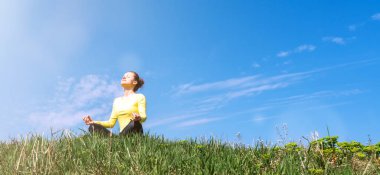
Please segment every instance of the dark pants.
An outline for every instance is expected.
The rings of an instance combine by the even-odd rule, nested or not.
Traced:
[[[141,123],[137,121],[131,121],[120,133],[120,135],[141,134],[143,134],[143,129]],[[96,133],[105,136],[109,136],[111,135],[111,131],[110,131],[101,125],[99,124],[91,124],[89,127],[89,131],[91,134]]]

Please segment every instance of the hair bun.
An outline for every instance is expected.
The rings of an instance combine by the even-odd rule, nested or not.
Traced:
[[[135,74],[135,79],[138,83],[135,85],[134,90],[135,92],[145,84],[143,83],[145,83],[143,79],[139,77],[139,76],[136,72],[132,71],[129,71]]]
[[[142,87],[144,85],[144,81],[141,77],[139,80],[140,87]]]

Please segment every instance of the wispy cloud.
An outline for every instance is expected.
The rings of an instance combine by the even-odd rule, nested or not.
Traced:
[[[165,125],[176,122],[178,121],[187,119],[196,117],[207,114],[207,111],[188,111],[184,112],[182,112],[187,114],[180,114],[169,117],[163,118],[153,119],[146,123],[144,127],[151,128],[158,126]]]
[[[377,13],[373,15],[371,17],[372,20],[380,20],[380,13]]]
[[[347,44],[346,43],[346,42],[344,38],[340,37],[323,37],[323,39],[321,40],[331,42],[341,45]]]
[[[353,24],[348,26],[349,31],[356,31],[357,27],[358,26]]]
[[[212,118],[206,118],[191,120],[182,122],[175,126],[178,127],[187,127],[199,125],[208,123],[221,120],[224,118],[222,117],[216,117]]]
[[[291,54],[291,51],[282,51],[278,53],[277,56],[280,57],[286,57]]]
[[[355,61],[321,68],[304,72],[292,73],[279,75],[270,77],[266,77],[262,76],[256,80],[252,82],[247,82],[243,85],[246,89],[241,89],[241,91],[231,92],[227,92],[207,97],[203,100],[201,100],[194,102],[196,108],[201,107],[209,107],[211,111],[218,109],[228,104],[232,99],[240,97],[245,97],[256,94],[260,94],[261,92],[285,88],[311,76],[316,73],[323,72],[331,70],[353,66],[373,64],[379,61],[378,59],[368,59],[366,60]],[[333,90],[319,91],[308,94],[295,95],[281,99],[272,99],[264,103],[260,106],[256,106],[255,108],[241,111],[243,113],[248,113],[252,112],[256,113],[258,109],[262,110],[269,110],[275,107],[283,106],[307,102],[320,99],[338,98],[361,94],[365,91],[358,89],[349,89],[351,90],[331,91]],[[256,87],[258,91],[254,92],[254,87]],[[330,105],[328,107],[332,107],[335,105]],[[328,108],[327,105],[323,107]],[[338,105],[344,105],[343,103]]]
[[[353,66],[373,64],[379,61],[379,59],[368,59],[366,60],[354,61],[316,69],[309,71],[283,74],[268,76],[259,75],[233,78],[219,81],[200,84],[188,83],[184,85],[180,85],[173,89],[174,94],[180,94],[174,97],[183,99],[187,97],[197,96],[201,93],[207,95],[190,100],[190,108],[174,117],[155,121],[150,126],[156,126],[186,120],[202,115],[209,115],[219,109],[224,107],[236,99],[242,98],[246,98],[266,92],[273,91],[286,88],[314,75],[314,74],[331,70]],[[300,103],[320,98],[337,97],[348,96],[363,93],[363,91],[359,89],[350,89],[352,90],[334,91],[320,91],[309,94],[304,94],[270,100],[248,111],[254,112],[258,110],[256,108],[268,110],[274,106],[287,105],[294,103]],[[247,111],[243,111],[243,113],[247,113]],[[196,114],[194,115],[186,115],[188,114]]]
[[[323,91],[319,91],[308,94],[295,95],[283,98],[272,99],[268,101],[269,102],[263,105],[265,106],[270,106],[289,105],[303,103],[312,101],[313,100],[325,98],[332,98],[356,95],[363,93],[365,92],[359,89],[350,89],[352,90],[333,91],[329,90]]]
[[[340,103],[325,104],[324,105],[312,106],[308,108],[304,109],[307,110],[313,110],[320,109],[318,110],[323,109],[332,108],[334,107],[347,105],[353,103],[351,102],[338,102]]]
[[[268,77],[260,76],[253,76],[256,78],[252,78],[252,76],[242,77],[237,78],[233,81],[235,79],[231,79],[217,82],[206,83],[197,85],[192,85],[199,91],[189,91],[188,93],[208,92],[214,94],[206,96],[203,100],[199,100],[194,103],[200,105],[196,107],[208,105],[215,106],[226,103],[233,99],[241,97],[249,96],[260,93],[266,91],[278,89],[283,88],[300,80],[308,77],[311,72],[302,72],[298,73],[284,74],[273,76]],[[222,82],[238,82],[240,83],[233,83],[233,86],[227,86]],[[215,85],[223,85],[223,88],[216,86],[213,88],[197,88],[200,87],[209,87]],[[183,91],[180,84],[178,91]],[[192,89],[191,85],[189,88]],[[244,80],[246,81],[239,81]]]
[[[347,44],[347,42],[351,41],[356,39],[356,37],[346,37],[346,38],[334,36],[329,36],[327,37],[323,37],[322,40],[327,42],[331,42],[339,45],[343,45]]]
[[[218,109],[222,108],[231,102],[232,100],[255,95],[268,91],[272,91],[278,89],[284,88],[297,82],[309,76],[312,72],[298,72],[300,73],[283,74],[272,76],[267,77],[261,76],[252,76],[240,77],[233,79],[224,80],[220,81],[201,84],[186,84],[187,91],[183,90],[184,85],[178,86],[177,93],[181,92],[179,96],[175,97],[180,98],[187,97],[183,95],[190,94],[193,96],[198,93],[202,93],[209,94],[202,97],[198,98],[192,101],[191,104],[192,109],[195,109],[191,113],[187,112],[183,112],[186,114],[197,113],[201,112],[205,114],[209,114]],[[184,119],[183,116],[189,116],[187,115],[178,115],[182,117],[178,118],[165,119],[162,121],[157,121],[154,125],[159,125],[163,123],[169,123],[174,121],[178,122]]]
[[[360,28],[361,28],[367,24],[368,20],[367,21],[359,22],[361,23],[352,24],[348,26],[348,30],[352,32],[356,31]]]
[[[314,100],[320,100],[327,101],[332,99],[330,98],[337,98],[356,95],[360,95],[363,91],[356,89],[351,90],[335,91],[320,91],[308,94],[296,95],[288,97],[275,99],[271,99],[267,101],[263,101],[259,106],[256,105],[250,108],[229,114],[225,114],[225,116],[231,117],[244,115],[245,116],[249,115],[253,115],[250,121],[257,123],[261,123],[267,120],[275,119],[276,117],[263,115],[275,109],[288,109],[289,106],[311,102]],[[301,111],[318,110],[337,107],[338,106],[342,106],[347,105],[353,103],[345,100],[342,102],[319,104],[315,106],[311,106],[297,110]]]
[[[256,123],[260,123],[266,120],[272,119],[274,117],[267,117],[262,115],[258,115],[254,117],[253,117],[252,121]]]
[[[315,50],[316,48],[316,46],[309,44],[303,44],[305,45],[301,45],[297,47],[292,50],[284,51],[279,52],[277,55],[277,57],[286,57],[292,54],[306,52],[311,52]]]
[[[174,88],[176,92],[174,93],[177,95],[181,95],[190,93],[194,93],[203,91],[212,90],[217,90],[226,89],[238,86],[247,82],[253,81],[254,80],[258,78],[260,76],[246,76],[248,77],[234,78],[225,80],[217,82],[195,85],[192,83],[187,83]]]
[[[61,80],[57,87],[56,94],[50,101],[46,101],[43,108],[41,108],[31,113],[27,118],[32,126],[33,125],[40,130],[45,130],[49,128],[59,129],[73,127],[82,122],[81,117],[86,115],[90,115],[98,119],[99,116],[104,115],[101,120],[108,118],[110,112],[112,107],[112,99],[122,94],[120,88],[117,83],[109,80],[104,76],[88,75],[76,80],[73,78],[69,78],[65,80]],[[104,103],[104,101],[108,101],[109,103]]]
[[[282,82],[284,83],[279,83],[263,85],[256,87],[254,87],[246,89],[239,91],[231,92],[226,94],[226,99],[232,99],[244,96],[248,96],[254,93],[266,91],[271,90],[280,89],[278,88],[283,88],[289,85],[289,83],[288,83]]]
[[[311,52],[312,51],[313,51],[317,48],[313,45],[300,45],[302,46],[298,46],[294,51],[296,53],[307,51]]]
[[[349,31],[353,32],[366,25],[369,21],[369,20],[366,20],[359,23],[353,24],[352,24],[348,26]],[[374,15],[370,16],[370,20],[377,21],[380,21],[380,13],[375,13],[377,14],[372,14]]]
[[[253,63],[251,66],[256,69],[261,67],[261,65],[257,63]]]
[[[195,93],[206,92],[216,92],[221,90],[225,90],[223,93],[226,91],[231,94],[239,93],[244,92],[249,93],[253,91],[263,91],[272,89],[275,87],[280,87],[279,84],[283,84],[292,83],[297,80],[305,78],[310,74],[320,70],[316,70],[314,71],[301,72],[293,73],[283,74],[272,76],[253,75],[251,76],[239,77],[215,82],[205,83],[201,84],[187,83],[173,88],[174,94],[178,95],[182,95]]]

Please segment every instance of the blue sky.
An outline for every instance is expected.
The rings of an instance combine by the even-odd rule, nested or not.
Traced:
[[[14,1],[0,1],[0,74],[2,82],[0,87],[1,103],[0,107],[2,124],[0,138],[4,140],[29,132],[49,134],[51,130],[70,129],[75,131],[86,127],[80,117],[89,114],[99,121],[108,119],[114,98],[123,94],[118,82],[125,71],[136,70],[147,83],[140,92],[146,96],[148,119],[144,125],[145,131],[172,139],[179,139],[214,136],[227,141],[240,141],[249,145],[260,139],[275,143],[282,140],[297,141],[303,136],[309,139],[316,130],[320,137],[326,136],[328,127],[331,135],[339,135],[341,141],[357,140],[367,144],[369,138],[374,142],[379,142],[379,96],[380,34],[380,2],[374,1],[218,1],[125,1],[103,2],[99,1],[63,2],[41,1],[36,2]],[[117,133],[118,128],[112,130]]]

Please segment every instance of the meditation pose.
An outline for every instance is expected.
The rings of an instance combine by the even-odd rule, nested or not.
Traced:
[[[143,134],[143,130],[142,123],[147,119],[146,112],[146,100],[144,95],[140,93],[135,92],[144,85],[144,81],[136,72],[130,71],[125,73],[121,80],[121,85],[124,90],[124,95],[120,97],[115,98],[113,103],[112,112],[110,117],[108,121],[94,121],[89,115],[82,118],[86,125],[90,125],[89,130],[90,133],[97,133],[101,135],[111,135],[112,133],[107,128],[113,128],[117,119],[120,127],[120,135],[127,135],[133,133]]]

